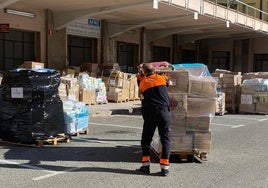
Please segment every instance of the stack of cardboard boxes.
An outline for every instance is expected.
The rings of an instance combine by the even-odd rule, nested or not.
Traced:
[[[61,78],[61,83],[59,87],[59,95],[60,95],[62,99],[70,98],[74,100],[83,102],[86,104],[88,104],[107,103],[106,88],[103,81],[102,82],[101,78],[96,78],[99,71],[98,66],[97,64],[91,63],[85,63],[79,67],[68,67],[62,70],[61,73],[62,77]]]
[[[189,71],[185,70],[177,70],[175,71],[166,71],[165,73],[170,81],[170,85],[168,89],[171,105],[172,120],[171,125],[171,153],[182,153],[180,152],[192,153],[197,150],[204,151],[208,154],[211,148],[211,140],[210,123],[215,114],[216,86],[216,81],[211,77],[197,77],[192,75]],[[161,146],[159,137],[156,130],[156,134],[154,135],[153,142],[152,146],[155,151],[159,153],[161,152]]]
[[[137,79],[135,75],[122,72],[118,70],[113,70],[108,77],[106,85],[107,85],[107,97],[108,101],[117,102],[125,102],[134,99],[138,99],[139,92],[138,90]]]
[[[239,113],[253,113],[264,114],[268,114],[268,74],[267,72],[263,72],[261,73],[247,73],[243,74],[243,83],[241,87],[241,100],[239,108]]]
[[[224,96],[225,102],[225,107],[229,114],[230,113],[234,113],[238,112],[240,97],[240,90],[242,82],[242,77],[241,72],[233,72],[225,70],[216,70],[215,73],[212,74],[212,76],[217,78],[218,80],[218,84],[220,88],[221,92],[225,93],[225,98]]]

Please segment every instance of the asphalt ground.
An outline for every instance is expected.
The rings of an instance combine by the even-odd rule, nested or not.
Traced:
[[[109,104],[110,106],[103,104],[103,110],[99,111],[100,106],[89,107],[93,117],[90,121],[89,126],[89,134],[81,134],[78,136],[73,136],[69,143],[59,143],[56,145],[46,145],[42,147],[29,147],[0,143],[0,171],[1,187],[14,188],[34,187],[37,188],[59,187],[70,188],[76,187],[99,188],[127,188],[152,187],[156,188],[161,187],[173,188],[182,187],[189,188],[193,187],[210,188],[218,187],[229,188],[268,188],[268,153],[267,147],[268,139],[268,116],[262,115],[242,115],[226,114],[222,116],[215,116],[211,122],[212,142],[212,148],[207,161],[194,160],[194,162],[180,161],[175,158],[171,160],[170,174],[166,177],[159,176],[160,167],[158,163],[158,158],[152,154],[151,175],[146,175],[142,174],[137,170],[140,166],[141,153],[140,142],[143,121],[139,111],[139,102],[133,102],[133,104],[118,104],[120,105]]]

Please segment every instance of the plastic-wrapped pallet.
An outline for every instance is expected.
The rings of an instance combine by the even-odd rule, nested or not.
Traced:
[[[207,154],[210,153],[211,139],[210,124],[212,119],[215,115],[216,101],[216,81],[212,78],[205,65],[201,64],[183,64],[179,65],[174,65],[175,69],[174,71],[162,71],[170,80],[170,85],[168,89],[171,105],[171,112],[172,116],[171,125],[171,154],[179,154],[184,153],[194,154],[194,151],[199,150]],[[161,152],[161,146],[159,137],[156,130],[153,140],[152,147],[157,152]]]
[[[51,69],[15,69],[8,72],[4,75],[0,91],[0,137],[16,142],[31,143],[40,138],[45,139],[51,136],[56,136],[57,134],[64,133],[64,122],[62,102],[58,94],[58,87],[60,83],[60,73]]]
[[[268,79],[257,78],[253,78],[253,79],[244,80],[241,89],[241,99],[239,108],[239,112],[242,113],[251,113],[268,114]]]
[[[218,69],[216,69],[214,74],[213,72],[213,77],[216,77],[218,81],[218,85],[221,92],[225,93],[225,107],[227,112],[230,113],[234,113],[238,112],[240,97],[240,90],[242,81],[242,77],[241,72],[234,72],[226,70]]]
[[[71,134],[77,133],[85,130],[88,128],[89,118],[89,112],[88,108],[84,103],[71,100],[64,100],[63,102],[64,110],[64,114],[66,130],[66,133]]]

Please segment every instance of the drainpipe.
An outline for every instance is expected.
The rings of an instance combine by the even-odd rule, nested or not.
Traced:
[[[260,0],[260,10],[263,11],[263,2],[264,1]],[[262,12],[260,12],[260,20],[262,20]]]

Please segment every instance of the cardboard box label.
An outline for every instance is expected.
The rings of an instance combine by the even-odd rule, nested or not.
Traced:
[[[253,104],[252,95],[241,95],[241,104],[252,104],[252,102]]]
[[[15,87],[11,88],[11,98],[23,98],[23,88],[21,87]]]

